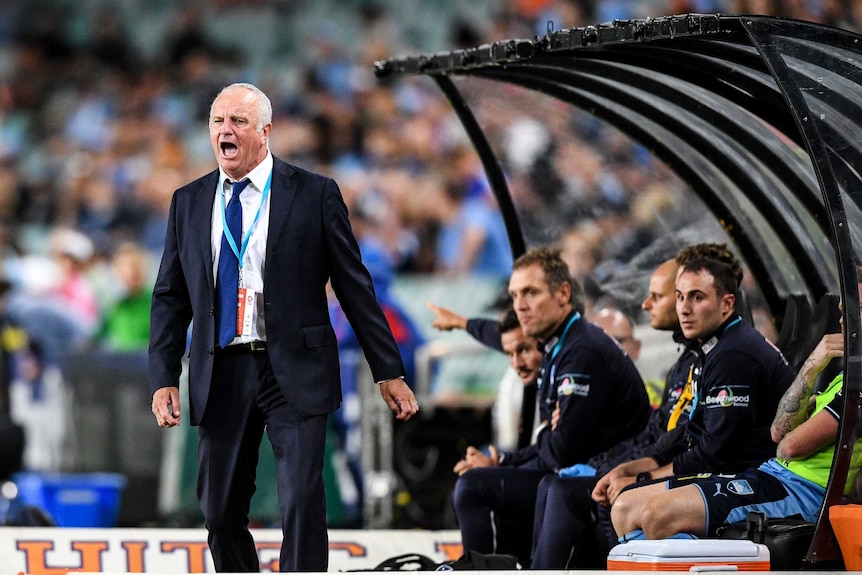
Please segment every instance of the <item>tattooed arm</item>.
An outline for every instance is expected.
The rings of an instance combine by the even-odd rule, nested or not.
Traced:
[[[778,445],[776,451],[776,457],[781,460],[789,461],[805,459],[827,445],[834,445],[838,433],[839,421],[833,413],[826,409],[822,409],[796,428],[785,435]]]
[[[803,364],[794,380],[783,396],[778,406],[775,418],[771,427],[771,435],[774,442],[778,443],[790,432],[807,420],[810,412],[810,403],[816,377],[828,364],[834,357],[843,357],[844,343],[843,334],[838,333],[825,335]]]

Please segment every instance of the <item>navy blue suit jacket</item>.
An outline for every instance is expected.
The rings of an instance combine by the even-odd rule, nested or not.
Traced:
[[[332,286],[362,346],[375,382],[403,376],[405,370],[390,329],[375,296],[370,275],[361,261],[359,249],[348,220],[348,212],[335,180],[274,159],[263,295],[268,351],[278,385],[289,403],[306,414],[333,413],[341,404],[341,386],[335,334],[328,315],[325,286],[330,278]],[[164,251],[153,294],[149,356],[150,393],[167,386],[178,386],[189,323],[193,328],[189,350],[189,383],[190,423],[197,426],[204,414],[210,389],[215,343],[213,257],[211,247],[211,222],[219,171],[214,171],[175,191],[169,213]]]

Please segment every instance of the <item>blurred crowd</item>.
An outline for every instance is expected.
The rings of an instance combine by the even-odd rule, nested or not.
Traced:
[[[91,348],[145,350],[147,343],[150,287],[161,251],[170,196],[178,186],[215,168],[206,128],[210,102],[219,88],[234,81],[252,81],[270,95],[274,105],[273,153],[287,161],[334,176],[340,185],[362,245],[382,253],[383,274],[474,274],[503,283],[511,268],[511,253],[504,227],[478,159],[447,103],[430,82],[379,83],[373,75],[373,62],[392,56],[463,47],[617,19],[695,12],[761,13],[808,19],[857,30],[862,20],[862,2],[833,0],[605,0],[518,0],[473,2],[471,15],[457,2],[437,1],[441,45],[417,45],[411,32],[427,23],[406,24],[394,1],[324,3],[329,14],[316,33],[307,33],[301,46],[287,38],[258,38],[248,25],[230,35],[231,23],[260,12],[287,21],[315,3],[266,0],[137,3],[133,18],[114,3],[8,0],[0,8],[0,251],[5,321],[25,331],[26,339],[4,338],[50,366],[64,353]],[[680,205],[692,207],[683,184],[641,148],[585,113],[553,102],[537,107],[536,95],[468,83],[463,88],[504,165],[529,244],[557,243],[563,250],[577,279],[598,287],[666,228],[681,225]],[[360,35],[341,34],[331,23],[353,21]]]

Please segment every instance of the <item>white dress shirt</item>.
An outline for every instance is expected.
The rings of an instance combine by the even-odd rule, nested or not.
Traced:
[[[241,236],[244,240],[260,208],[260,213],[252,231],[246,251],[243,258],[243,265],[240,272],[240,286],[255,291],[254,307],[253,312],[257,321],[252,324],[251,334],[247,336],[237,336],[232,343],[241,343],[266,340],[263,306],[263,280],[265,268],[265,256],[268,233],[270,206],[269,196],[261,206],[264,188],[272,172],[273,160],[271,153],[267,153],[263,161],[243,178],[250,181],[240,196],[242,207],[243,228]],[[219,261],[223,230],[223,219],[222,204],[217,194],[224,194],[224,205],[227,206],[232,196],[232,179],[219,167],[219,185],[217,190],[213,208],[211,242],[213,272],[217,282]],[[241,250],[239,243],[236,249]]]

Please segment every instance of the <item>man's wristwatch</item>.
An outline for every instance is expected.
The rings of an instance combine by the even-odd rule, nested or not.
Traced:
[[[650,481],[652,480],[652,476],[650,472],[646,471],[637,474],[636,478],[636,482],[639,483]]]

